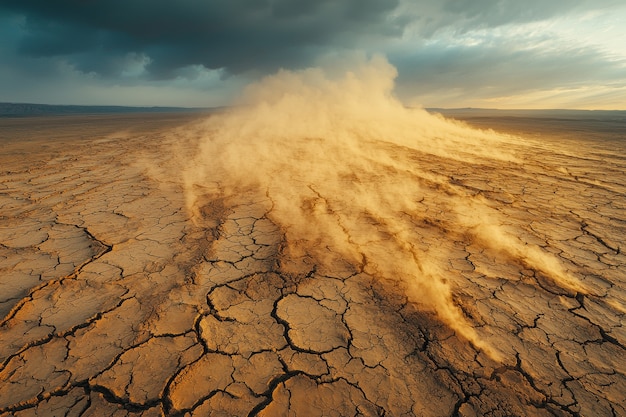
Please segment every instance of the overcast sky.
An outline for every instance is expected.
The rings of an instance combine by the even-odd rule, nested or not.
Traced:
[[[359,54],[383,54],[398,70],[396,95],[408,104],[429,107],[553,108],[626,109],[626,0],[199,0],[0,0],[0,101],[63,104],[87,104],[209,106],[228,105],[245,84],[282,68],[296,70]]]

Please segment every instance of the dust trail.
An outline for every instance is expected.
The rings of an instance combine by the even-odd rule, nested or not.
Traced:
[[[531,267],[542,271],[566,288],[584,292],[581,285],[567,273],[556,258],[537,247],[525,244],[502,228],[498,212],[477,197],[450,183],[450,171],[460,164],[517,163],[519,145],[515,138],[478,130],[432,115],[421,109],[407,109],[391,95],[396,71],[383,57],[374,57],[333,78],[320,68],[296,72],[282,71],[249,87],[244,104],[231,112],[211,117],[190,133],[198,143],[195,157],[187,161],[184,177],[188,210],[195,216],[200,209],[197,198],[202,195],[233,196],[252,189],[273,202],[272,220],[282,228],[292,256],[306,254],[315,258],[316,262],[330,264],[339,256],[377,278],[397,281],[411,301],[433,311],[455,331],[496,358],[497,353],[484,342],[453,300],[447,277],[450,273],[446,260],[447,242],[455,236],[464,235],[505,252]]]

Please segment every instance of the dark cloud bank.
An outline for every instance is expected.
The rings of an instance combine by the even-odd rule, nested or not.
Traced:
[[[589,6],[587,1],[530,1],[522,2],[485,0],[471,1],[451,0],[434,7],[428,1],[409,1],[401,6],[399,0],[308,0],[223,0],[203,1],[129,0],[93,1],[5,0],[0,7],[6,11],[22,17],[24,31],[17,44],[17,54],[32,56],[65,56],[81,71],[114,75],[128,54],[149,56],[148,72],[155,77],[171,77],[178,69],[198,64],[210,69],[226,68],[231,73],[260,69],[273,70],[279,67],[296,67],[307,65],[321,51],[334,46],[360,47],[366,38],[399,37],[409,24],[414,24],[425,38],[443,27],[453,26],[460,32],[479,27],[493,27],[516,21],[540,20],[578,8]]]
[[[398,5],[398,0],[298,1],[268,1],[248,0],[186,1],[174,2],[162,0],[146,1],[139,0],[89,1],[28,1],[17,0],[3,2],[4,9],[24,17],[24,32],[17,45],[17,54],[32,56],[65,56],[81,71],[111,75],[120,70],[120,63],[128,54],[145,55],[151,60],[146,69],[152,77],[167,78],[177,75],[177,70],[194,65],[201,65],[209,69],[225,68],[231,73],[262,69],[270,71],[280,67],[296,67],[305,64],[322,49],[334,44],[352,46],[358,38],[368,33],[384,36],[397,36],[403,31],[402,17],[394,18],[390,14]]]
[[[1,0],[0,5],[0,33],[6,41],[0,48],[0,57],[11,73],[40,73],[40,77],[52,78],[53,67],[61,63],[73,71],[122,84],[130,80],[150,82],[178,79],[194,79],[203,68],[220,70],[221,77],[238,76],[253,78],[282,68],[297,69],[312,65],[318,57],[330,53],[340,54],[353,49],[384,53],[399,70],[401,84],[422,83],[432,90],[455,82],[459,68],[482,66],[483,58],[499,67],[498,58],[511,59],[514,74],[521,58],[521,66],[530,68],[535,60],[544,68],[558,67],[559,52],[554,57],[513,55],[507,45],[496,45],[487,50],[475,50],[471,48],[443,49],[422,44],[443,32],[460,37],[472,30],[494,28],[509,24],[539,21],[580,11],[610,7],[620,3],[615,1],[558,0],[549,2],[536,0],[522,2],[511,0],[452,0],[437,2],[422,0],[186,0],[179,1],[149,0]],[[572,56],[572,51],[562,51],[569,67],[573,59],[586,59],[587,64],[582,66],[583,76],[594,72],[592,61],[603,66],[612,66],[601,53],[588,50]],[[413,50],[384,50],[388,42],[402,39],[408,32],[416,40]],[[484,71],[472,71],[467,89],[481,88],[485,81]],[[528,81],[537,83],[542,73],[530,71]],[[418,93],[425,90],[407,88]],[[33,66],[34,58],[41,65]]]

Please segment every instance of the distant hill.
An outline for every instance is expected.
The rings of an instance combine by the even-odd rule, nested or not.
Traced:
[[[540,136],[544,135],[557,136],[563,138],[576,138],[616,140],[626,140],[626,110],[575,110],[557,109],[535,110],[508,110],[468,108],[454,109],[440,109],[430,108],[426,111],[441,114],[445,117],[463,121],[474,127],[485,129],[491,129],[516,134]]]
[[[626,120],[626,110],[582,110],[560,109],[497,109],[475,108],[425,108],[428,112],[441,114],[448,117],[459,118],[463,119],[491,117],[506,118],[531,118],[571,120],[594,119],[600,119],[604,120],[609,119],[622,120]]]
[[[195,108],[173,107],[139,107],[117,106],[92,106],[70,105],[55,105],[24,103],[0,103],[0,117],[20,117],[35,116],[58,115],[98,114],[125,113],[147,113],[170,112],[208,112],[214,110],[218,108]]]

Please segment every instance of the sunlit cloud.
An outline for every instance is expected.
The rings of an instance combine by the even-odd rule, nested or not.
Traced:
[[[547,21],[503,25],[492,29],[482,28],[469,31],[457,37],[452,30],[441,30],[437,37],[409,42],[396,43],[390,57],[399,68],[401,89],[399,93],[406,102],[412,105],[427,103],[434,107],[550,108],[555,106],[569,108],[622,108],[626,98],[620,86],[626,83],[626,53],[620,53],[591,41],[591,36],[583,28],[576,37],[563,30],[564,20]],[[595,96],[593,103],[587,103],[581,98]]]

